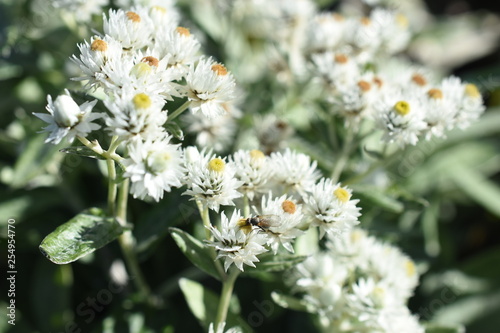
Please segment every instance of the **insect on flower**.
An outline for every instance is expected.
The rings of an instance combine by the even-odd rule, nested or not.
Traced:
[[[243,231],[247,233],[251,231],[253,227],[257,227],[263,231],[271,231],[270,228],[280,226],[280,219],[278,215],[270,214],[268,215],[257,215],[257,216],[239,220],[238,224]]]

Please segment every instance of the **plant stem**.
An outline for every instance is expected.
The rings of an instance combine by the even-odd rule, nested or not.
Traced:
[[[134,283],[142,298],[147,300],[151,293],[150,289],[141,271],[134,248],[135,242],[131,230],[127,229],[119,236],[119,241],[125,260],[133,278]],[[116,212],[116,217],[120,224],[124,227],[126,226],[127,216],[127,206],[128,198],[129,180],[125,179],[122,183],[119,189],[117,209]]]
[[[169,121],[173,120],[177,117],[184,111],[188,108],[191,103],[192,102],[188,100],[178,108],[169,115],[168,118]]]
[[[244,201],[244,208],[243,217],[246,218],[250,217],[250,208],[248,196],[245,194],[243,199]]]
[[[239,270],[233,268],[227,277],[223,282],[223,284],[220,298],[218,308],[216,320],[216,325],[215,332],[219,328],[220,324],[226,321],[227,314],[229,307],[229,305],[233,290],[235,282],[239,274]]]
[[[339,157],[331,174],[330,178],[332,179],[333,183],[337,183],[341,175],[348,160],[352,147],[354,136],[354,131],[348,129],[345,141],[344,141],[341,153]]]

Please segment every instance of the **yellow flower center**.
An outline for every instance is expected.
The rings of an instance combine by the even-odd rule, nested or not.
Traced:
[[[294,214],[296,211],[296,206],[293,202],[289,200],[285,200],[282,204],[282,207],[283,211],[290,214]]]
[[[220,158],[215,158],[211,160],[210,160],[207,167],[210,171],[214,171],[219,173],[224,171],[225,166],[225,162]]]
[[[215,72],[218,76],[222,76],[227,75],[228,71],[227,70],[223,65],[219,64],[215,64],[211,66],[211,70]]]
[[[150,66],[158,67],[159,61],[158,59],[152,56],[146,56],[141,59],[140,62],[148,64]]]
[[[137,23],[141,21],[141,20],[140,16],[136,13],[131,11],[128,11],[126,14],[127,17],[130,21],[135,22]]]
[[[107,50],[108,46],[106,42],[100,39],[97,39],[93,41],[91,45],[91,50],[93,51],[97,51],[104,52]]]
[[[132,68],[130,72],[131,75],[137,77],[137,78],[142,77],[149,74],[152,70],[151,66],[148,63],[144,62],[140,62],[135,65]]]
[[[427,93],[428,97],[434,99],[441,99],[443,98],[443,94],[441,90],[436,88],[432,88],[434,89],[430,89]]]
[[[412,260],[407,260],[405,264],[405,266],[406,272],[409,277],[414,276],[416,273],[416,269],[415,265]]]
[[[472,84],[466,84],[465,87],[465,94],[470,97],[475,98],[479,98],[481,95],[476,85]]]
[[[408,19],[405,15],[401,14],[397,14],[395,18],[396,22],[400,27],[404,28],[408,27],[409,23]]]
[[[188,28],[182,27],[177,27],[176,29],[177,33],[181,35],[186,37],[190,36],[190,30]]]
[[[261,160],[261,159],[265,158],[265,156],[263,152],[259,150],[255,149],[249,152],[251,159],[256,160]]]
[[[396,113],[403,116],[407,115],[410,111],[410,106],[408,102],[404,101],[398,101],[394,106],[393,108]]]
[[[350,193],[345,189],[340,187],[335,190],[334,189],[334,194],[338,200],[339,200],[344,203],[346,203],[350,198]]]
[[[151,99],[150,98],[147,94],[143,93],[139,93],[134,96],[132,101],[136,109],[146,109],[150,107],[152,103]]]

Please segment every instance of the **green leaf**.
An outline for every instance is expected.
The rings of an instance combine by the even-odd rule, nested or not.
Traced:
[[[166,130],[170,133],[177,139],[181,141],[185,140],[184,139],[184,135],[182,130],[178,124],[177,123],[172,121],[173,122],[168,122],[164,125]]]
[[[314,313],[318,311],[311,305],[303,300],[287,295],[275,291],[271,293],[271,297],[275,303],[284,308],[303,312]]]
[[[194,265],[208,274],[221,281],[221,278],[218,272],[215,262],[212,258],[210,252],[210,248],[206,247],[202,242],[180,229],[176,228],[170,228],[169,230],[173,239],[176,243],[179,248],[184,254]]]
[[[366,146],[367,145],[363,146],[363,151],[369,156],[376,160],[382,160],[384,157],[383,153],[375,150],[371,150],[366,147]]]
[[[64,148],[59,150],[60,152],[69,154],[73,154],[86,157],[104,160],[106,159],[103,156],[98,154],[91,149],[85,146],[78,146],[74,147],[70,147]]]
[[[437,324],[430,323],[425,325],[425,332],[428,333],[465,333],[465,329],[462,325],[446,326],[438,324]]]
[[[457,166],[453,169],[452,176],[454,181],[458,187],[472,199],[474,200],[492,213],[500,217],[500,187],[490,181],[480,173],[472,169],[459,166]]]
[[[182,277],[179,281],[179,285],[189,307],[194,316],[198,319],[205,330],[208,330],[210,323],[214,322],[217,314],[217,310],[219,302],[219,298],[216,294],[197,282]],[[226,320],[226,329],[238,326],[242,328],[244,332],[253,332],[252,328],[241,318],[237,312],[237,305],[232,298]]]
[[[255,268],[251,267],[245,267],[245,273],[251,273],[255,271],[274,272],[282,271],[291,268],[296,265],[304,261],[309,256],[304,256],[290,255],[284,254],[274,255],[271,253],[267,253],[260,256]]]
[[[404,209],[403,203],[399,201],[385,193],[380,189],[374,186],[360,185],[350,186],[353,190],[354,196],[358,196],[361,197],[361,201],[369,201],[379,208],[381,208],[391,212],[398,213],[402,213]]]
[[[64,264],[72,262],[97,250],[115,239],[122,234],[123,230],[121,226],[114,218],[106,217],[103,211],[98,208],[91,208],[82,212],[66,223],[60,226],[43,240],[39,248],[42,253],[52,262],[58,264]]]

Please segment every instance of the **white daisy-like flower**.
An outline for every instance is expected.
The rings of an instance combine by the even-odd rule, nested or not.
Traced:
[[[355,205],[360,201],[351,199],[352,192],[349,188],[343,187],[339,184],[334,184],[332,180],[328,178],[322,178],[318,183],[308,188],[309,195],[304,196],[305,207],[305,213],[311,221],[311,225],[319,227],[321,239],[327,233],[333,235],[338,235],[350,230],[356,225],[359,224],[360,208]]]
[[[184,154],[185,158],[184,163],[187,171],[185,181],[188,188],[183,194],[192,196],[192,200],[199,200],[209,208],[218,212],[221,205],[234,205],[233,200],[243,195],[237,190],[243,183],[236,179],[234,166],[230,163],[226,163],[223,159],[203,150],[200,153],[197,148],[192,146],[186,148]]]
[[[153,50],[162,56],[168,57],[168,67],[174,74],[177,79],[184,77],[189,71],[189,67],[199,59],[199,54],[200,44],[196,37],[190,33],[188,28],[177,26],[165,25],[166,26],[160,27],[156,33]]]
[[[255,262],[260,262],[257,256],[268,251],[264,246],[266,242],[266,235],[258,232],[254,230],[247,232],[240,228],[240,221],[242,218],[238,210],[235,210],[229,220],[223,211],[221,214],[221,221],[220,230],[213,226],[210,226],[209,229],[214,237],[214,241],[207,241],[207,245],[215,248],[217,255],[216,259],[223,259],[225,272],[233,263],[239,270],[244,271],[244,264],[255,268]]]
[[[343,42],[346,19],[341,15],[336,13],[326,12],[317,14],[309,24],[306,31],[307,35],[307,48],[309,53],[322,53],[328,51],[332,51]]]
[[[140,51],[135,51],[132,55],[126,56],[119,59],[114,59],[107,62],[102,71],[106,78],[101,82],[104,89],[111,93],[117,93],[125,87],[128,89],[132,88],[139,91],[146,90],[155,94],[163,95],[163,99],[172,100],[172,96],[177,96],[179,95],[176,89],[177,84],[172,83],[176,78],[174,71],[168,68],[168,56],[162,58],[155,52],[145,54]]]
[[[239,117],[239,114],[235,114],[235,112],[231,111],[219,117],[209,118],[200,113],[184,113],[181,118],[186,127],[186,131],[196,136],[196,145],[202,148],[211,147],[216,152],[225,151],[233,142],[237,128],[236,117]]]
[[[91,21],[92,15],[101,14],[103,10],[103,8],[109,4],[109,0],[50,0],[50,2],[54,7],[64,11],[72,14],[77,22],[86,23]]]
[[[156,201],[162,199],[165,191],[170,192],[172,187],[178,187],[182,186],[181,180],[183,179],[184,173],[182,165],[182,153],[178,145],[170,144],[170,136],[166,135],[158,139],[144,141],[136,139],[127,144],[129,157],[122,162],[126,169],[124,176],[130,178],[131,182],[131,187],[130,191],[135,198],[145,199],[147,197],[151,197]]]
[[[302,195],[312,187],[320,176],[320,173],[317,169],[317,165],[316,161],[311,161],[310,156],[287,149],[283,153],[277,152],[271,154],[271,161],[275,169],[280,171],[275,173],[273,180],[277,185],[283,187],[285,192],[290,191],[298,193]]]
[[[65,94],[58,96],[54,102],[49,94],[47,97],[47,104],[46,109],[50,114],[34,113],[33,114],[50,125],[44,127],[42,132],[50,132],[49,136],[45,141],[46,143],[59,144],[64,137],[68,142],[72,142],[76,136],[85,137],[91,132],[100,128],[101,126],[91,122],[102,117],[102,113],[92,113],[91,111],[98,101],[85,102],[79,106],[70,95],[69,91],[65,89]]]
[[[360,68],[356,60],[345,53],[336,52],[338,53],[328,52],[312,55],[312,60],[314,67],[314,69],[325,82],[330,89],[336,89],[339,87],[351,85],[356,83],[360,75]]]
[[[407,46],[410,40],[411,35],[408,27],[409,23],[407,18],[402,14],[380,8],[376,8],[370,13],[370,18],[378,27],[378,32],[380,40],[380,48],[383,53],[393,54],[404,50]]]
[[[445,96],[442,90],[438,88],[433,88],[428,90],[426,94],[422,98],[422,107],[425,112],[425,116],[424,121],[428,124],[424,131],[426,140],[430,140],[433,136],[438,137],[445,137],[445,131],[452,128],[454,124],[454,120],[457,112],[457,108],[456,101],[453,101],[449,96]]]
[[[364,61],[369,60],[367,56],[374,53],[379,47],[382,42],[382,39],[380,35],[380,26],[370,17],[363,17],[356,19],[350,19],[345,30],[347,32],[346,37],[347,42],[354,47],[358,55],[358,60]]]
[[[162,136],[165,131],[163,125],[167,119],[167,113],[162,110],[164,103],[163,99],[159,96],[145,92],[137,92],[132,89],[123,89],[120,94],[103,102],[111,113],[106,118],[107,130],[123,139],[128,140],[139,136],[143,140],[153,140]]]
[[[378,125],[385,131],[384,139],[389,142],[395,142],[401,147],[408,144],[415,145],[418,141],[419,135],[426,129],[427,125],[424,120],[425,114],[419,99],[410,95],[404,95],[400,92],[396,90],[387,90],[373,105],[374,112],[373,115]]]
[[[222,115],[227,112],[224,108],[224,103],[229,102],[234,99],[235,87],[235,82],[231,73],[221,64],[213,62],[210,58],[200,60],[197,65],[191,65],[186,76],[186,86],[183,87],[189,101],[191,101],[190,107],[193,112],[200,112],[209,117],[216,117]]]
[[[83,76],[74,78],[71,80],[82,81],[88,81],[87,86],[93,88],[107,80],[107,75],[103,71],[106,64],[110,61],[120,61],[123,55],[122,44],[109,36],[100,37],[98,36],[94,36],[90,38],[90,43],[86,41],[83,43],[78,45],[80,52],[79,56],[74,55],[70,58],[83,71]]]
[[[275,172],[274,168],[273,168],[269,157],[259,150],[253,150],[249,151],[243,150],[239,150],[230,157],[236,172],[235,177],[243,183],[239,190],[247,196],[249,200],[253,200],[257,193],[263,193],[268,191],[268,183],[273,176]]]
[[[478,89],[474,84],[463,84],[459,78],[452,76],[443,80],[441,87],[444,95],[455,101],[457,110],[454,119],[454,126],[464,130],[467,127],[484,112],[485,108],[481,94]]]
[[[269,224],[261,228],[261,232],[265,232],[268,236],[267,245],[269,245],[275,255],[277,254],[280,243],[288,252],[295,253],[292,244],[296,237],[304,233],[298,228],[303,220],[302,207],[295,202],[292,198],[288,198],[284,195],[278,198],[273,198],[271,194],[262,198],[261,207],[257,218],[266,219]]]
[[[151,43],[151,36],[154,30],[154,24],[148,14],[148,10],[143,7],[134,7],[129,12],[121,9],[116,10],[110,9],[108,19],[104,13],[103,16],[103,26],[104,34],[110,36],[121,43],[124,50],[140,49],[141,48],[147,46]]]

